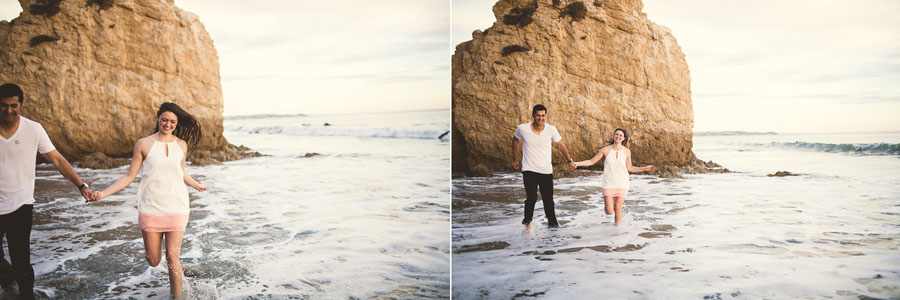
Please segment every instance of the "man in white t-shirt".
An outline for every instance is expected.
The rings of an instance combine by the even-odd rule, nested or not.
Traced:
[[[30,262],[30,237],[34,199],[36,156],[39,153],[54,165],[61,174],[75,185],[86,199],[94,192],[79,178],[69,163],[53,146],[45,130],[40,124],[18,115],[24,101],[24,93],[16,84],[5,84],[0,87],[0,167],[0,220],[0,240],[5,234],[8,244],[9,253],[12,264],[12,278],[18,283],[19,299],[33,299],[34,272]],[[0,252],[0,266],[9,266]],[[8,268],[0,273],[10,273]]]
[[[512,141],[513,159],[512,168],[519,169],[520,148],[522,152],[521,169],[526,192],[525,213],[522,224],[529,228],[531,222],[539,187],[544,210],[550,227],[558,227],[554,209],[553,194],[552,144],[556,144],[566,158],[572,168],[574,163],[566,148],[558,131],[555,126],[546,124],[547,110],[542,104],[534,105],[532,113],[533,122],[519,125],[516,130]],[[518,144],[523,141],[522,147]]]

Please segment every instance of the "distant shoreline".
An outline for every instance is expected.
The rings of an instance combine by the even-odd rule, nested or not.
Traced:
[[[276,118],[297,117],[301,117],[308,116],[305,114],[254,114],[252,115],[244,115],[228,116],[224,116],[224,120],[235,120],[248,119],[269,118]]]
[[[263,114],[241,115],[236,115],[224,116],[224,120],[258,119],[259,118],[276,118],[297,117],[320,116],[348,115],[371,114],[405,113],[410,112],[420,112],[443,111],[448,111],[451,109],[424,109],[422,110],[412,110],[390,111],[368,112],[340,113],[314,114]]]
[[[694,132],[693,135],[696,136],[735,136],[756,135],[778,135],[774,132],[756,132],[734,131],[709,131],[707,132]]]

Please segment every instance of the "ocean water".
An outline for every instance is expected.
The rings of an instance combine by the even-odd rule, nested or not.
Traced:
[[[187,166],[187,172],[209,189],[202,193],[190,189],[191,217],[184,237],[181,261],[185,269],[185,299],[388,299],[448,298],[450,294],[450,245],[449,236],[450,204],[450,145],[447,137],[437,138],[451,127],[449,110],[416,112],[315,116],[275,117],[225,120],[225,136],[232,144],[243,144],[266,156],[206,166]],[[46,299],[168,299],[169,284],[164,263],[154,269],[145,262],[142,240],[137,224],[136,193],[140,178],[124,190],[97,203],[85,204],[71,185],[50,166],[43,165],[38,172],[32,254],[38,293]],[[104,188],[125,173],[127,167],[110,170],[76,169],[81,177],[96,188]]]
[[[631,174],[632,187],[624,205],[624,224],[617,227],[603,209],[599,172],[593,176],[555,180],[556,211],[562,227],[549,229],[538,201],[532,232],[525,232],[521,223],[524,193],[519,173],[503,173],[491,178],[462,178],[452,180],[452,261],[453,297],[460,299],[508,299],[513,298],[586,299],[900,299],[900,133],[871,134],[778,135],[694,137],[694,151],[699,159],[711,160],[730,169],[733,173],[686,175],[678,180]],[[768,177],[778,171],[788,171],[798,176]]]

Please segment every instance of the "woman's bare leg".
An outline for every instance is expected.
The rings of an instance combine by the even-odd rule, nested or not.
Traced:
[[[167,232],[165,234],[166,256],[168,268],[168,273],[170,281],[170,291],[175,298],[180,298],[182,293],[182,284],[183,270],[180,261],[180,254],[183,232],[177,231]]]
[[[620,223],[621,225],[622,215],[622,209],[625,197],[624,196],[622,197],[615,197],[615,224],[619,225]]]
[[[162,247],[161,241],[164,233],[158,232],[150,232],[142,231],[142,235],[144,243],[146,259],[149,264],[154,267],[158,265],[161,261]]]
[[[609,215],[613,214],[614,202],[614,198],[609,196],[605,196],[607,197],[604,197],[605,203],[605,212],[608,216]]]

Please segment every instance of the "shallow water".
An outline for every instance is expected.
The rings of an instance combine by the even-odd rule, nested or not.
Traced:
[[[227,120],[225,135],[232,144],[243,144],[268,156],[186,169],[210,190],[201,194],[191,189],[191,217],[183,239],[181,260],[186,272],[186,299],[241,299],[370,298],[389,297],[399,299],[448,298],[450,293],[449,193],[450,143],[430,135],[449,130],[449,111],[405,113]],[[32,235],[32,260],[37,278],[36,289],[41,297],[57,299],[168,299],[169,284],[164,263],[154,268],[145,263],[143,245],[137,224],[136,193],[139,179],[123,191],[97,203],[85,204],[73,187],[49,165],[38,170],[36,215]],[[104,188],[124,174],[127,167],[111,170],[76,169],[82,178],[96,188]],[[334,134],[315,134],[302,131],[314,127]],[[271,129],[265,133],[255,129],[264,127]],[[306,153],[321,154],[305,158]]]
[[[548,228],[539,201],[531,232],[525,232],[521,223],[524,195],[520,173],[505,173],[493,178],[462,178],[453,180],[452,200],[453,208],[453,295],[454,299],[544,297],[551,299],[748,299],[771,298],[786,299],[855,298],[859,297],[900,298],[900,189],[900,156],[888,154],[839,152],[784,146],[780,142],[835,143],[868,143],[858,137],[797,135],[748,137],[696,137],[694,151],[700,159],[715,161],[736,172],[725,174],[686,175],[684,179],[664,179],[643,175],[631,175],[632,187],[624,206],[624,225],[616,226],[603,210],[599,175],[579,178],[557,179],[554,186],[559,229]],[[890,134],[874,136],[875,142],[898,144],[900,135]],[[780,169],[801,175],[791,177],[766,177]]]

